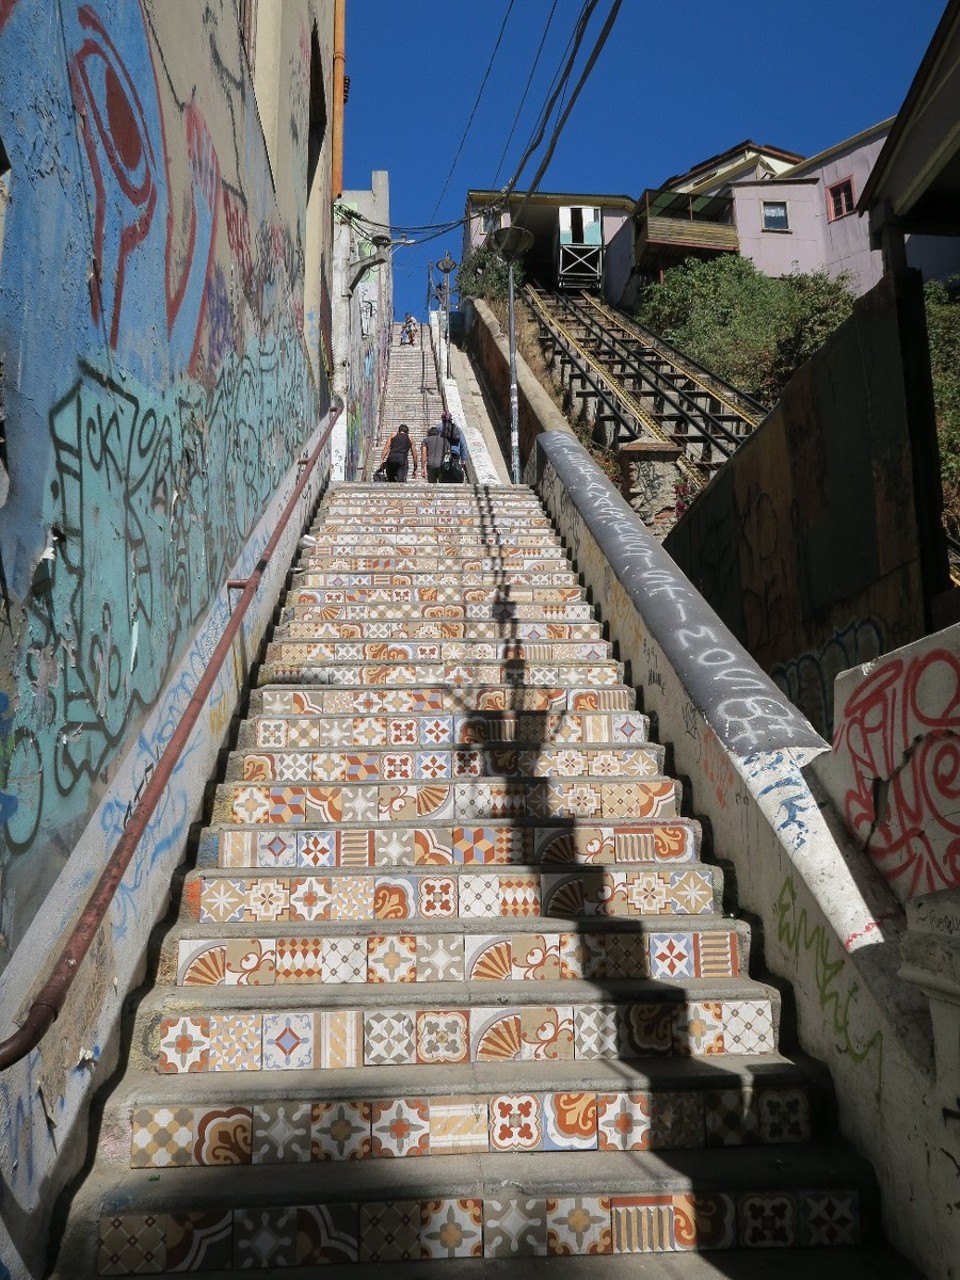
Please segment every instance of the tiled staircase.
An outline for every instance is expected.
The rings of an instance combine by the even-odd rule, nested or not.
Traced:
[[[807,1275],[825,1246],[852,1246],[874,1229],[871,1182],[856,1159],[813,1142],[830,1111],[818,1072],[778,1053],[778,993],[747,975],[749,931],[721,913],[721,872],[699,859],[699,835],[614,659],[542,510],[530,490],[341,485],[328,494],[304,553],[183,894],[179,923],[162,944],[156,982],[136,1010],[128,1066],[103,1115],[96,1164],[72,1205],[57,1276],[227,1274],[243,1271],[343,1274],[421,1274],[411,1260],[454,1260],[451,1276],[518,1275],[555,1262],[560,1276],[638,1274],[639,1254],[750,1256],[775,1248],[779,1275]],[[785,1273],[783,1260],[807,1248],[809,1261]],[[712,1275],[746,1275],[719,1262]]]
[[[394,324],[389,366],[377,436],[369,457],[366,478],[371,479],[378,466],[386,442],[403,422],[408,425],[416,453],[418,469],[420,464],[420,444],[429,427],[438,421],[444,406],[439,388],[428,326],[418,325],[414,344],[400,344],[401,325]],[[412,466],[408,471],[408,484],[413,482]]]

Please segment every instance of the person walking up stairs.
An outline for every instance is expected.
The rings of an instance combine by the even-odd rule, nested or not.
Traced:
[[[180,918],[161,946],[155,981],[135,1012],[129,1060],[103,1116],[95,1166],[74,1200],[56,1273],[60,1277],[249,1273],[418,1276],[394,1265],[423,1261],[429,1274],[529,1276],[533,1257],[557,1262],[557,1276],[636,1276],[640,1255],[675,1254],[670,1276],[757,1276],[756,1250],[773,1249],[779,1277],[883,1275],[858,1247],[877,1232],[873,1179],[858,1159],[829,1141],[830,1103],[819,1072],[779,1051],[779,993],[748,975],[749,929],[721,912],[722,873],[702,858],[701,835],[598,626],[545,514],[530,490],[338,485],[326,497],[296,573],[182,894]]]
[[[416,325],[414,342],[400,342],[405,324],[394,324],[388,374],[382,403],[378,433],[368,456],[366,478],[371,479],[378,468],[385,444],[396,432],[400,423],[407,424],[418,462],[421,443],[429,427],[438,419],[443,406],[427,325]],[[412,467],[407,473],[407,483],[413,482]]]

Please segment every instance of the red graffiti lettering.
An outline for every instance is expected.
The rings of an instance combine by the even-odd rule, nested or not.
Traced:
[[[960,885],[960,688],[960,659],[945,649],[931,651],[908,662],[898,658],[881,666],[868,677],[847,703],[835,735],[834,750],[847,758],[855,782],[844,798],[847,823],[902,901],[924,892]]]

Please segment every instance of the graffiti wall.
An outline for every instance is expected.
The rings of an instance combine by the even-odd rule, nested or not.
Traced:
[[[173,6],[160,0],[4,0],[0,5],[0,141],[10,166],[0,248],[0,354],[4,484],[0,486],[0,944],[2,1039],[48,959],[48,948],[79,908],[222,631],[228,609],[224,580],[253,563],[269,531],[261,526],[288,494],[304,449],[315,437],[330,401],[325,372],[312,367],[304,336],[305,239],[314,215],[321,260],[330,240],[329,210],[308,209],[307,154],[312,153],[314,191],[330,189],[315,173],[330,166],[322,112],[310,110],[331,78],[326,0],[296,0],[274,25],[275,65],[283,70],[273,154],[264,135],[235,5],[228,0]],[[0,1118],[0,1168],[13,1202],[28,1211],[76,1116],[68,1065],[57,1078],[36,1054],[29,1073],[43,1077],[41,1132],[29,1163],[22,1156],[38,1097],[26,1077],[4,1077],[18,1097]],[[118,1004],[135,961],[119,949],[143,947],[163,891],[148,885],[151,874],[172,869],[159,856],[184,842],[203,780],[199,776],[168,809],[164,834],[124,885],[105,945],[112,988],[87,992],[86,1011],[94,1020]],[[229,671],[208,711],[207,732],[226,730],[240,676]]]
[[[830,768],[830,790],[845,815],[848,826],[902,902],[923,894],[960,887],[960,667],[960,628],[954,627],[886,656],[883,661],[847,673],[838,681],[836,730]]]
[[[713,480],[663,542],[667,550],[776,683],[827,737],[833,729],[832,688],[837,671],[874,658],[925,633],[925,581],[936,575],[938,548],[930,545],[929,520],[936,524],[940,500],[936,461],[919,471],[917,460],[925,446],[924,400],[911,380],[916,374],[901,345],[925,341],[919,285],[911,279],[894,284],[888,278],[858,302],[854,315],[792,379],[782,399],[755,434]],[[919,321],[905,320],[906,309],[920,304]],[[946,560],[940,551],[939,569],[946,587]]]

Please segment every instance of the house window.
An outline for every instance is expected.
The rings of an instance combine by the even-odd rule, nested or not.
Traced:
[[[789,232],[789,225],[787,203],[783,201],[762,201],[762,223],[764,231]]]
[[[828,188],[827,194],[828,216],[830,221],[842,218],[854,213],[855,207],[852,179],[847,179]]]

